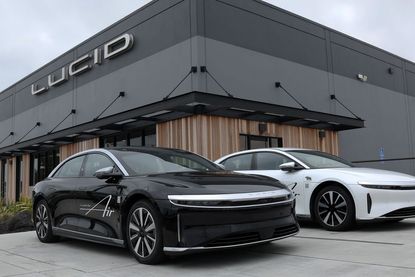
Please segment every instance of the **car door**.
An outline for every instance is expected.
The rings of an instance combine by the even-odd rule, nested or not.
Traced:
[[[96,178],[94,175],[97,170],[109,167],[115,167],[114,163],[107,155],[100,153],[91,153],[86,156],[79,181],[77,186],[78,190],[79,203],[78,214],[80,215],[79,228],[81,232],[93,235],[110,238],[121,238],[121,222],[120,205],[121,199],[120,197],[122,188],[119,184],[109,183],[104,180]]]
[[[296,198],[296,212],[299,214],[305,214],[305,196],[304,196],[306,180],[304,170],[288,171],[283,171],[279,169],[279,166],[284,163],[294,161],[286,156],[275,152],[266,151],[262,152],[255,152],[238,155],[227,159],[222,163],[227,170],[233,170],[241,173],[262,175],[270,177],[278,180],[292,190]]]
[[[78,231],[78,215],[77,217],[79,206],[77,192],[77,183],[80,177],[81,169],[85,156],[83,155],[72,158],[59,167],[50,180],[45,181],[46,184],[44,193],[47,197],[48,201],[54,220],[53,226],[64,229],[74,231]]]

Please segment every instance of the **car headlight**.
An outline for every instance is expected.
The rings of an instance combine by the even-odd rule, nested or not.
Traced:
[[[399,185],[383,184],[379,184],[367,182],[358,182],[358,184],[366,188],[373,189],[392,190],[413,190],[415,189],[415,185],[407,185],[403,186]]]

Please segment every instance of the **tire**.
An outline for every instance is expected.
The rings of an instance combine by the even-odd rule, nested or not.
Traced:
[[[48,243],[55,242],[59,239],[58,237],[53,235],[52,228],[52,219],[51,215],[50,210],[46,201],[44,200],[40,200],[37,204],[35,208],[34,217],[34,224],[37,236],[40,241],[44,243]]]
[[[162,217],[158,210],[152,205],[146,201],[137,201],[131,208],[128,215],[126,223],[126,240],[128,248],[131,253],[140,263],[147,264],[155,264],[159,263],[164,259],[163,242],[163,238],[162,229],[163,231]]]
[[[324,188],[317,193],[313,206],[314,219],[324,228],[331,231],[343,231],[352,228],[355,224],[355,207],[353,199],[347,190],[339,186],[332,185]]]

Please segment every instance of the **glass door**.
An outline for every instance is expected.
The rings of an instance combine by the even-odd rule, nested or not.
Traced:
[[[20,200],[20,198],[23,186],[23,180],[22,182],[23,172],[23,161],[22,156],[17,156],[16,159],[16,192],[15,196],[16,202]]]
[[[0,200],[4,203],[6,200],[6,191],[7,185],[8,171],[7,160],[2,160],[1,163],[0,167],[1,173],[0,188],[1,186],[0,195]]]

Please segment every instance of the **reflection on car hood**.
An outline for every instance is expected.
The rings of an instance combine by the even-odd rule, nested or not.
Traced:
[[[390,182],[399,182],[411,184],[415,184],[415,176],[397,172],[384,170],[368,168],[331,168],[329,169],[315,169],[326,176],[330,176],[335,177],[339,174],[343,174],[347,176],[356,178],[358,182],[359,181],[377,182],[381,183]]]
[[[150,175],[146,177],[146,179],[163,185],[179,191],[184,194],[195,194],[199,193],[208,194],[235,193],[254,192],[267,191],[281,189],[286,189],[286,187],[277,181],[267,177],[241,174],[225,171],[221,171],[217,172],[189,172],[171,173]]]

